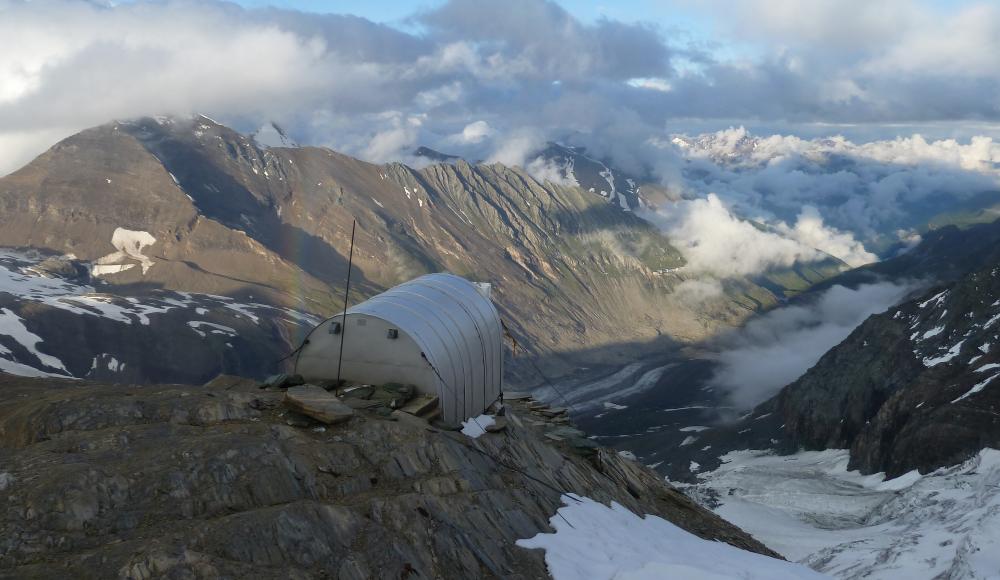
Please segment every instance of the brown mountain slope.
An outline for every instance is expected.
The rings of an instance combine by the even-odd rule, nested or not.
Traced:
[[[351,302],[423,273],[445,270],[493,283],[500,308],[522,345],[537,353],[559,354],[549,358],[556,372],[570,368],[571,353],[587,350],[589,362],[612,361],[671,343],[696,340],[740,321],[754,309],[774,303],[782,291],[769,282],[731,281],[725,295],[694,303],[673,292],[685,279],[680,255],[655,227],[584,189],[537,181],[522,170],[498,165],[442,164],[416,170],[400,164],[374,165],[322,148],[261,148],[248,138],[201,116],[192,120],[154,119],[114,123],[85,131],[58,144],[23,169],[0,180],[0,246],[30,247],[74,255],[99,267],[102,291],[135,295],[158,288],[229,295],[324,315],[340,308],[352,219],[358,224]]]

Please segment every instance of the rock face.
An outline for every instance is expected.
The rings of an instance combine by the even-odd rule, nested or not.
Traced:
[[[809,448],[851,447],[851,468],[897,475],[913,469],[928,470],[966,460],[984,447],[1000,445],[1000,383],[992,384],[1000,372],[1000,263],[995,263],[947,287],[934,289],[924,296],[869,319],[843,343],[824,356],[816,366],[780,394],[775,408],[786,421],[785,429],[793,441]]]
[[[359,411],[347,424],[296,428],[286,424],[281,392],[259,390],[253,382],[225,379],[201,387],[108,385],[75,381],[2,377],[0,389],[0,578],[21,578],[542,578],[547,576],[542,553],[517,547],[514,542],[548,529],[547,522],[560,504],[560,492],[573,492],[602,501],[614,500],[639,513],[655,513],[696,534],[767,554],[767,550],[747,535],[697,506],[644,467],[602,449],[586,458],[560,443],[540,436],[526,407],[511,406],[506,428],[471,440],[460,433],[439,431],[420,419],[394,420]]]
[[[753,310],[777,302],[789,288],[799,290],[839,269],[837,264],[817,269],[799,268],[785,274],[781,282],[742,280],[726,282],[726,294],[694,306],[671,292],[686,279],[680,254],[657,229],[625,209],[635,202],[635,186],[617,183],[627,178],[590,172],[593,179],[614,181],[628,203],[614,203],[582,187],[537,180],[523,169],[456,161],[416,170],[400,164],[373,165],[318,147],[266,147],[206,118],[187,119],[147,119],[103,125],[66,139],[17,172],[0,179],[0,247],[33,248],[48,255],[69,256],[90,268],[94,292],[141,299],[161,291],[223,295],[244,303],[262,303],[323,316],[341,308],[352,220],[358,220],[351,303],[422,274],[444,270],[493,284],[495,298],[512,332],[554,374],[576,367],[575,362],[618,362],[622,357],[698,339],[743,320]],[[28,329],[41,337],[43,352],[53,331],[36,322],[31,307],[16,309]],[[295,328],[284,328],[285,340],[267,341],[276,359],[295,347]],[[509,378],[539,379],[514,359]],[[142,380],[178,380],[144,371]],[[49,263],[47,269],[70,273],[64,265]]]
[[[688,461],[695,461],[707,469],[718,466],[718,456],[731,450],[776,448],[780,450],[850,448],[850,468],[867,473],[884,472],[891,477],[916,469],[926,472],[966,460],[985,447],[1000,447],[1000,255],[994,246],[975,258],[986,265],[956,281],[933,289],[923,295],[868,319],[840,344],[824,355],[813,368],[738,423],[699,433],[698,447],[707,446],[711,451],[678,450],[670,477],[685,478]]]

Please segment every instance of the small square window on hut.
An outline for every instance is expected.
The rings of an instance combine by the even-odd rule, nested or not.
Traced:
[[[387,332],[387,338],[390,339],[397,339],[398,337],[398,329],[390,328]]]
[[[331,322],[329,328],[329,334],[335,335],[340,334],[341,330],[341,322]]]
[[[367,322],[368,321],[364,318],[358,318],[357,321],[357,326],[366,326]]]

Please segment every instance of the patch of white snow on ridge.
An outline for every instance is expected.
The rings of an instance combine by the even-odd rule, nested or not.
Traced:
[[[236,330],[230,327],[205,321],[188,321],[187,324],[191,329],[202,337],[206,337],[207,333],[232,337],[236,337],[238,333]]]
[[[94,264],[91,269],[91,275],[98,277],[112,274],[116,274],[133,268],[136,264],[114,264],[108,265]]]
[[[945,329],[944,326],[940,326],[927,331],[920,337],[923,340],[931,338],[941,333]]]
[[[20,317],[12,311],[5,308],[0,308],[0,335],[5,335],[11,337],[33,355],[46,367],[63,371],[68,375],[69,374],[61,360],[53,356],[38,351],[37,345],[44,341],[41,337],[29,331]],[[5,351],[10,352],[5,348],[1,347]],[[20,374],[14,372],[11,374]]]
[[[991,382],[998,377],[1000,377],[1000,372],[980,382],[975,385],[968,391],[966,393],[951,401],[952,403],[956,403],[969,397],[981,391]]]
[[[918,304],[918,308],[924,308],[933,302],[936,307],[946,296],[948,291],[944,290],[927,300],[923,302]]]
[[[746,551],[721,542],[702,539],[655,515],[638,516],[616,502],[606,506],[589,498],[569,494],[562,497],[564,505],[549,521],[555,533],[542,533],[528,539],[517,540],[517,545],[529,549],[544,549],[546,565],[554,580],[659,580],[671,578],[690,580],[720,580],[737,578],[747,580],[811,580],[825,577],[806,567]]]
[[[495,424],[495,418],[490,415],[483,414],[481,415],[467,420],[462,423],[463,427],[461,432],[467,436],[474,439],[486,433],[485,429]]]
[[[98,259],[92,271],[93,275],[98,276],[120,272],[128,269],[135,265],[122,261],[131,259],[140,262],[143,275],[155,264],[151,259],[143,254],[143,249],[156,243],[156,239],[149,232],[130,230],[119,227],[113,232],[111,243],[118,251]]]
[[[886,482],[881,474],[866,476],[847,471],[848,450],[832,450],[779,456],[760,451],[733,452],[723,457],[724,464],[716,471],[699,474],[700,483],[686,487],[686,492],[697,499],[712,497],[719,502],[713,510],[788,558],[839,578],[886,580],[936,578],[995,578],[1000,565],[1000,472],[1000,450],[986,449],[962,464],[922,475],[912,472]]]
[[[0,371],[14,375],[26,377],[46,377],[73,378],[65,375],[46,372],[35,368],[28,365],[9,360],[0,356]]]
[[[932,367],[944,363],[948,362],[958,355],[964,342],[964,339],[954,345],[945,353],[936,357],[925,357],[923,360],[923,364],[928,367]]]
[[[152,325],[151,314],[163,314],[175,309],[190,309],[202,317],[210,311],[229,311],[258,325],[262,314],[272,318],[281,318],[297,325],[312,327],[321,321],[315,316],[291,309],[251,302],[238,302],[231,297],[183,292],[158,292],[142,298],[117,296],[112,294],[98,293],[92,285],[60,278],[40,275],[33,267],[45,256],[0,247],[0,294],[9,294],[22,303],[35,303],[81,315],[93,316],[125,324]],[[27,364],[2,358],[12,353],[0,344],[0,370],[22,376],[49,376],[66,377],[70,374],[54,374]],[[11,335],[28,350],[46,339],[28,332],[14,313],[0,312],[0,316],[11,329],[15,319],[21,326],[6,334]],[[45,368],[65,370],[58,358],[38,352],[33,354]],[[227,333],[233,329],[216,325],[215,331]],[[96,369],[96,358],[92,370]]]

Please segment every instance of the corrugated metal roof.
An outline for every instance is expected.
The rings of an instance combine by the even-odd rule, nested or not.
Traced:
[[[398,327],[415,340],[445,383],[438,390],[444,418],[453,421],[478,415],[500,395],[502,374],[502,328],[499,315],[491,301],[471,282],[454,274],[438,273],[423,276],[395,287],[349,309],[348,314],[361,313],[380,318]]]

